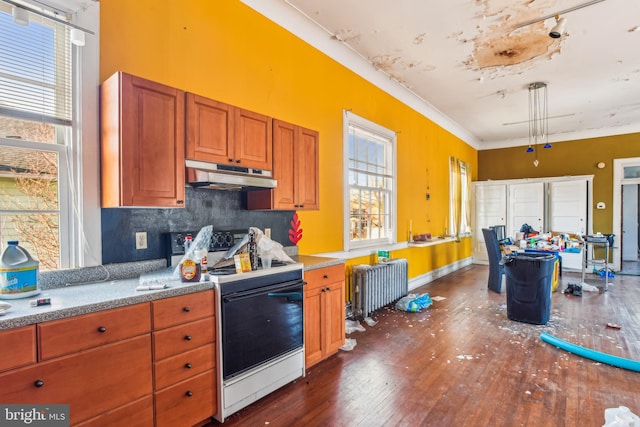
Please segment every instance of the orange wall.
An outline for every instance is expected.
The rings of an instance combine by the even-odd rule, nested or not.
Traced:
[[[343,113],[345,109],[398,132],[398,241],[407,241],[409,222],[413,222],[413,234],[429,232],[435,235],[443,234],[448,212],[448,156],[453,155],[471,164],[474,180],[477,173],[477,151],[470,146],[259,14],[236,0],[197,1],[169,0],[100,0],[100,82],[116,71],[123,71],[320,131],[320,211],[299,211],[304,237],[298,244],[300,253],[313,254],[343,250],[342,211],[342,133]],[[427,249],[408,249],[392,255],[410,258],[410,277],[416,276],[471,255],[470,244],[464,240],[458,244],[443,244]],[[427,183],[432,197],[426,201]]]

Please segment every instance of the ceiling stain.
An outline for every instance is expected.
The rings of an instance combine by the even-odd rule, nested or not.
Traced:
[[[482,20],[486,25],[478,25],[478,35],[473,39],[474,45],[474,51],[471,58],[463,62],[466,66],[480,69],[509,66],[526,63],[535,59],[543,59],[550,60],[553,55],[560,52],[561,41],[557,41],[549,37],[544,22],[535,23],[522,28],[516,29],[518,24],[535,18],[544,14],[554,2],[550,0],[522,0],[516,3],[511,0],[476,0],[476,6],[482,9]],[[469,40],[461,40],[459,33],[458,41],[462,43]]]
[[[334,35],[331,37],[339,41],[345,42],[354,41],[352,40],[358,41],[360,37],[360,34],[352,32],[354,31],[350,29],[339,29],[334,32]]]
[[[528,31],[507,35],[506,37],[502,35],[495,38],[479,37],[474,40],[475,46],[473,55],[477,65],[480,69],[499,66],[509,66],[526,62],[535,59],[543,59],[550,60],[553,54],[560,52],[560,43],[549,37],[546,33],[542,33],[533,31]]]

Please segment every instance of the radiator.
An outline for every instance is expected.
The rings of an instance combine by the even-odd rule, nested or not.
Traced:
[[[388,262],[374,265],[354,265],[352,269],[352,284],[354,288],[353,303],[354,315],[358,318],[366,318],[375,310],[388,304],[408,294],[408,263],[406,259],[396,259]]]

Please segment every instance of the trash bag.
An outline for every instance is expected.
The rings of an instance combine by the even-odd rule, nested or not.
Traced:
[[[603,427],[640,427],[640,418],[632,412],[631,413],[630,409],[624,406],[620,406],[617,408],[609,408],[605,409],[605,423]]]
[[[535,233],[535,231],[532,226],[529,225],[525,223],[521,226],[520,231],[520,232],[524,233],[524,237],[526,238],[529,234],[534,233]]]
[[[418,312],[423,309],[428,307],[432,304],[432,300],[427,292],[421,295],[419,294],[409,294],[397,301],[396,306],[395,304],[396,309],[408,312]]]

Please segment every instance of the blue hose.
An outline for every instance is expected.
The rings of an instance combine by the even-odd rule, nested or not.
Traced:
[[[544,332],[539,336],[542,340],[561,349],[580,356],[617,367],[638,372],[640,372],[640,361],[628,359],[600,352],[582,347],[560,339]]]

